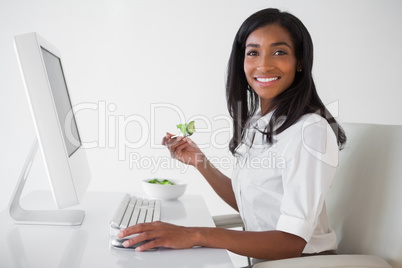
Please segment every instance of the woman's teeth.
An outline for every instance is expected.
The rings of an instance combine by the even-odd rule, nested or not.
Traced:
[[[258,78],[257,76],[256,80],[260,82],[266,82],[264,83],[274,81],[278,79],[279,79],[279,77],[267,78]]]

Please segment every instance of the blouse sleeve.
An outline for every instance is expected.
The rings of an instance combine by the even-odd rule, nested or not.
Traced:
[[[338,155],[339,151],[336,137],[332,129],[325,119],[317,115],[309,115],[303,120],[297,123],[295,133],[292,134],[283,152],[286,162],[286,167],[282,170],[283,189],[284,193],[280,209],[281,214],[278,221],[276,229],[302,237],[307,243],[311,238],[324,204],[325,197],[332,183],[338,163]]]

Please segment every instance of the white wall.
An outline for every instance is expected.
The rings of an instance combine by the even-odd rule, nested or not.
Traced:
[[[46,0],[0,0],[0,149],[0,176],[2,183],[0,190],[0,211],[6,207],[35,134],[13,45],[13,35],[35,31],[61,50],[73,104],[98,106],[98,110],[82,109],[77,116],[84,142],[99,142],[97,147],[88,150],[93,179],[90,186],[90,190],[132,192],[141,190],[140,180],[149,177],[175,177],[189,181],[188,193],[203,193],[212,214],[231,213],[231,209],[220,201],[194,169],[185,167],[169,160],[169,153],[158,144],[166,131],[175,131],[175,125],[180,122],[180,114],[187,120],[196,117],[199,131],[192,137],[197,143],[205,145],[205,153],[216,161],[226,175],[230,175],[231,157],[225,145],[229,138],[229,127],[224,90],[226,65],[234,35],[244,19],[257,10],[271,6],[292,12],[303,21],[311,33],[315,46],[314,77],[324,103],[336,103],[340,121],[391,124],[402,124],[401,108],[402,90],[400,82],[402,56],[401,1],[367,1],[331,0],[325,1],[209,0],[199,1],[177,0],[166,1],[124,0],[85,1],[79,0],[58,1]],[[48,188],[41,161],[36,161],[27,191]],[[152,105],[165,103],[173,106],[154,109],[155,116],[151,119]],[[117,148],[128,140],[140,148]],[[130,167],[129,155],[134,157],[141,156],[141,161]],[[145,168],[152,160],[160,162],[159,169],[153,165]]]

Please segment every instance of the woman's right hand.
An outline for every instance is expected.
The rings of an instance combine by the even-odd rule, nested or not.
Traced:
[[[187,137],[176,137],[172,138],[174,135],[170,133],[166,133],[166,135],[162,141],[162,145],[165,145],[168,149],[170,151],[171,157],[180,161],[185,164],[191,165],[195,167],[200,164],[204,162],[205,156],[196,144],[192,140]]]

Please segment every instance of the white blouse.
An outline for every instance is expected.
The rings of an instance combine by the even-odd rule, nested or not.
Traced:
[[[251,123],[246,132],[245,143],[238,148],[238,153],[232,178],[232,184],[240,214],[248,231],[257,231],[278,230],[293,234],[303,238],[307,243],[303,253],[316,253],[337,248],[336,234],[328,225],[324,199],[332,183],[338,162],[338,155],[339,151],[336,137],[332,129],[325,119],[315,114],[304,115],[299,121],[278,135],[273,136],[274,144],[269,146],[258,130],[264,131],[272,115],[272,112]],[[278,122],[277,127],[282,122]]]

